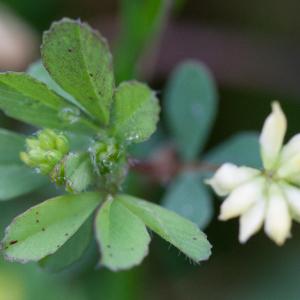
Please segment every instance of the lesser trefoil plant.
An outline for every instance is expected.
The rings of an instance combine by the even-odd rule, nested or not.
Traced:
[[[45,175],[56,185],[64,187],[67,193],[45,201],[31,208],[15,218],[7,228],[1,244],[3,256],[8,260],[22,262],[38,261],[43,266],[68,248],[81,247],[75,236],[94,214],[94,235],[97,241],[101,255],[100,264],[114,270],[126,269],[140,263],[147,254],[150,237],[147,228],[155,232],[195,262],[207,259],[210,254],[210,245],[204,233],[193,223],[155,204],[123,193],[121,187],[128,170],[127,158],[129,145],[147,140],[155,130],[159,117],[160,106],[157,96],[146,84],[135,81],[123,82],[115,88],[114,73],[111,54],[105,39],[86,24],[68,19],[55,22],[44,35],[41,50],[42,64],[37,65],[34,76],[24,73],[9,72],[0,74],[0,107],[4,113],[11,117],[40,128],[35,135],[26,138],[6,130],[0,132],[9,142],[14,153],[18,152],[21,160],[17,160],[15,153],[8,163],[14,161],[16,165],[15,174],[25,169],[26,179],[25,187],[0,192],[1,200],[8,200],[33,190],[42,185],[46,180],[37,179]],[[80,152],[72,149],[69,136],[71,132],[73,141],[83,136],[89,138],[89,143]]]

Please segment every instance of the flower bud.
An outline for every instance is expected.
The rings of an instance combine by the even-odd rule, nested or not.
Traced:
[[[107,140],[99,141],[95,142],[93,146],[91,146],[90,150],[91,158],[95,168],[96,172],[100,175],[105,175],[113,172],[114,169],[121,163],[123,163],[125,156],[123,149],[112,139],[105,139]]]
[[[55,166],[69,151],[69,143],[66,137],[62,134],[49,129],[45,129],[39,132],[38,132],[37,136],[26,139],[26,143],[27,151],[20,153],[20,157],[23,162],[29,166],[35,168],[43,174],[48,174],[52,171]]]
[[[287,126],[286,118],[278,102],[274,102],[272,105],[272,112],[267,118],[264,123],[264,124],[260,138],[261,154],[264,167],[267,170],[272,170],[276,165],[278,158],[278,156],[281,150],[283,141]]]
[[[262,178],[258,178],[253,180],[252,180],[241,185],[234,189],[232,193],[225,199],[221,206],[221,211],[219,217],[219,219],[224,221],[238,216],[244,213],[256,202],[261,198],[263,185],[265,180]]]
[[[216,192],[220,196],[225,196],[238,186],[253,178],[258,175],[259,175],[259,171],[255,169],[247,167],[239,167],[234,165],[230,163],[226,163],[220,167],[212,178],[206,181],[207,184],[211,185]]]
[[[290,235],[291,223],[291,218],[288,206],[283,193],[281,189],[276,184],[272,184],[269,191],[269,198],[268,205],[266,213],[265,222],[265,231],[268,236],[275,241],[278,245],[282,245],[285,241]]]

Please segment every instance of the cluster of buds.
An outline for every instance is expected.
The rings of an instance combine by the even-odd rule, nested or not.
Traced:
[[[89,150],[94,168],[99,175],[105,175],[113,172],[114,169],[118,164],[123,162],[125,158],[124,150],[116,143],[114,139],[109,138],[102,141],[96,141],[89,149]]]
[[[112,138],[103,138],[103,139],[94,143],[89,149],[90,155],[94,170],[101,179],[100,183],[107,189],[112,190],[118,190],[121,184],[126,176],[127,172],[127,168],[126,157],[124,149]]]
[[[283,142],[287,126],[287,122],[279,104],[275,102],[272,106],[272,112],[265,121],[260,138],[261,155],[264,169],[260,170],[242,166],[239,167],[229,163],[222,165],[217,171],[213,178],[207,181],[219,196],[228,196],[222,204],[219,219],[224,221],[236,217],[240,216],[240,226],[239,239],[241,243],[244,243],[264,225],[264,229],[267,235],[279,245],[282,245],[290,235],[292,219],[300,221],[300,134],[295,135],[284,147]]]
[[[62,134],[49,129],[45,129],[38,132],[36,136],[32,137],[26,139],[26,152],[21,152],[20,155],[21,160],[27,165],[35,169],[39,172],[45,175],[49,174],[53,170],[57,163],[61,161],[64,156],[69,152],[69,143],[67,138]]]

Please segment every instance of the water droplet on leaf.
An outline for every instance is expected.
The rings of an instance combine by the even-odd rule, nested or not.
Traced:
[[[72,107],[65,107],[59,112],[59,116],[62,120],[67,122],[71,124],[75,123],[79,120],[80,114],[80,110],[78,108]]]

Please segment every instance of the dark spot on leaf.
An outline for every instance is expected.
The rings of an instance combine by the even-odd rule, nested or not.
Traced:
[[[66,238],[68,236],[70,235],[67,233],[65,233]]]
[[[19,242],[16,240],[12,240],[14,241],[10,241],[9,244],[9,245],[13,245]]]
[[[36,211],[36,215],[39,215],[39,213],[40,212]]]
[[[45,228],[42,228],[42,231],[45,231]]]
[[[193,240],[197,240],[197,238],[195,237],[193,237]]]
[[[93,77],[93,74],[91,73],[89,73],[90,77]]]
[[[57,245],[57,248],[60,248],[60,245]]]
[[[70,53],[74,50],[72,48],[68,48],[68,52]]]
[[[37,219],[36,222],[37,223],[41,222]]]
[[[111,248],[111,245],[107,245],[107,248]]]

